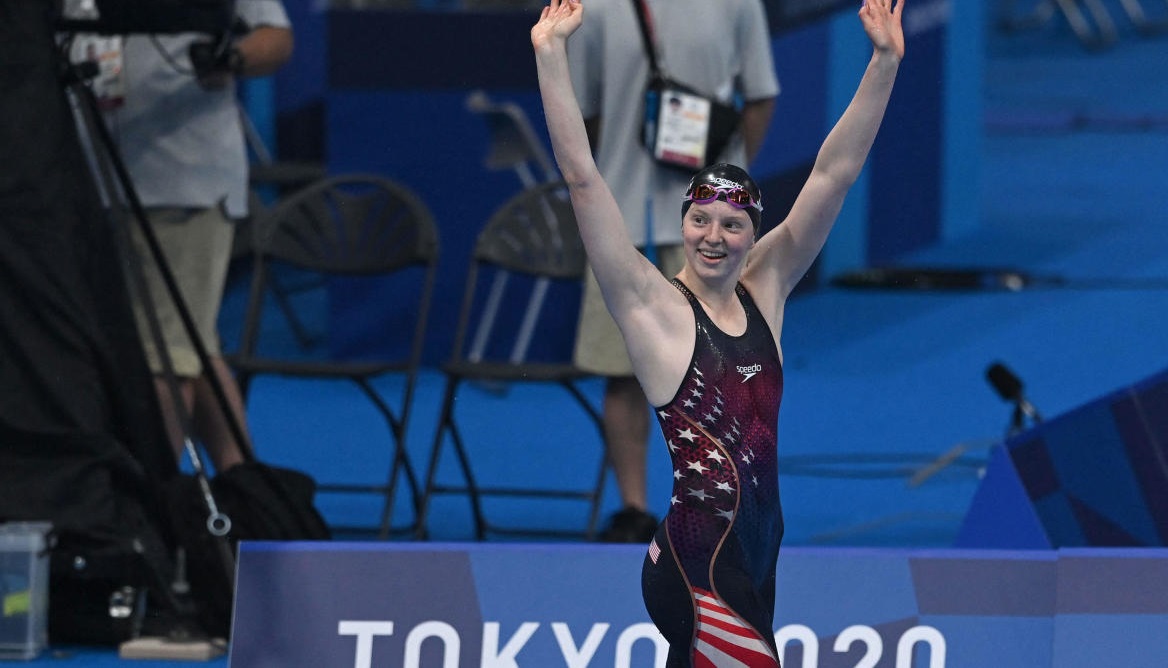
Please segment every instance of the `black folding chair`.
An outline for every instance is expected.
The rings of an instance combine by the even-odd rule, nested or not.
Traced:
[[[467,274],[452,356],[442,368],[445,378],[445,391],[430,456],[418,523],[418,538],[427,538],[427,518],[433,497],[444,494],[462,494],[468,497],[473,515],[476,538],[482,540],[491,534],[593,537],[607,469],[607,450],[600,416],[578,384],[590,376],[568,362],[530,361],[526,347],[542,324],[546,326],[544,309],[530,307],[543,303],[545,291],[561,284],[578,289],[586,266],[585,255],[563,182],[538,184],[516,195],[493,214],[476,240]],[[460,391],[468,382],[480,386],[504,386],[512,393],[521,384],[537,384],[562,388],[594,425],[597,438],[597,468],[577,489],[481,485],[472,460],[486,453],[475,451],[465,437],[481,429],[508,430],[503,423],[506,411],[491,411],[493,423],[464,430],[456,412]],[[587,503],[588,520],[580,530],[507,526],[489,522],[482,506],[484,496],[527,497],[543,499],[575,499]],[[509,329],[497,323],[500,309],[490,301],[500,298],[498,292],[486,286],[499,271],[510,275],[508,303],[522,303],[520,325]],[[444,449],[452,446],[462,480],[455,484],[441,484],[436,478]],[[559,434],[548,434],[547,443],[556,443]],[[490,400],[507,401],[508,397],[498,395]]]
[[[346,381],[355,384],[384,418],[390,433],[390,468],[384,483],[364,485],[320,482],[319,491],[383,495],[381,519],[376,526],[333,527],[335,532],[376,532],[382,538],[389,536],[399,477],[404,474],[416,515],[421,487],[406,450],[407,432],[435,280],[439,250],[437,229],[430,211],[414,193],[400,184],[374,175],[354,174],[331,177],[310,185],[267,209],[253,221],[254,266],[249,301],[238,353],[227,358],[238,374],[241,391],[248,397],[254,377],[270,374],[310,381]],[[267,307],[282,298],[271,277],[281,271],[320,276],[324,287],[331,281],[343,280],[348,290],[364,280],[393,281],[389,286],[414,298],[383,317],[385,341],[408,340],[356,360],[334,358],[328,354],[304,355],[297,347],[263,345],[282,330],[271,324],[281,311]],[[401,394],[395,405],[373,382],[394,374],[401,376]],[[403,529],[414,532],[416,521]]]

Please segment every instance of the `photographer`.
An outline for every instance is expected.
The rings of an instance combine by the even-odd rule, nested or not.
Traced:
[[[57,14],[51,3],[0,0],[0,519],[57,519],[56,510],[82,498],[92,521],[117,520],[79,488],[83,472],[118,461],[127,448],[140,465],[163,475],[175,469],[172,457],[158,456],[156,443],[163,431],[146,375],[111,227],[102,212],[60,78],[61,68],[55,37]],[[132,466],[113,467],[121,474],[133,471]]]
[[[84,68],[71,68],[62,47],[84,30],[103,31],[96,44],[118,48],[111,54],[81,43],[80,52],[98,63],[97,73],[114,79],[91,88],[111,101],[108,120],[129,160],[134,183],[152,211],[187,212],[188,239],[163,239],[180,253],[201,253],[194,266],[218,266],[219,278],[196,279],[219,287],[189,287],[180,273],[187,300],[204,301],[199,315],[208,343],[215,344],[214,323],[233,231],[228,221],[208,225],[198,212],[224,212],[220,218],[244,216],[247,186],[245,146],[232,84],[235,77],[268,74],[289,58],[292,40],[283,6],[274,0],[237,0],[239,17],[255,29],[205,59],[190,63],[191,43],[215,41],[229,15],[208,3],[150,0],[99,1],[101,25],[63,11],[75,3],[0,0],[0,521],[47,520],[53,524],[49,633],[53,641],[98,644],[125,640],[139,622],[147,635],[189,628],[190,606],[165,594],[176,577],[173,486],[180,479],[176,456],[163,443],[181,430],[164,420],[162,408],[174,410],[169,397],[159,402],[136,322],[118,240],[125,221],[112,220],[99,192],[100,145],[84,103],[73,107]],[[225,424],[215,403],[199,410],[201,368],[195,368],[181,384],[203,440],[220,471],[240,459],[239,446],[214,427]],[[146,619],[114,616],[110,595],[135,590]],[[231,598],[213,586],[192,587],[200,599]],[[168,292],[156,287],[151,296],[173,315]],[[191,350],[184,331],[175,320],[169,326],[179,344]],[[234,388],[220,360],[214,360],[229,388]]]
[[[186,305],[210,356],[211,368],[204,369],[140,234],[135,237],[138,256],[144,259],[151,303],[157,313],[182,400],[192,420],[193,437],[204,445],[216,469],[221,472],[243,461],[241,450],[251,444],[237,443],[216,400],[208,374],[216,374],[239,425],[246,425],[239,389],[219,351],[216,324],[237,221],[247,215],[248,185],[247,150],[235,94],[236,78],[269,75],[291,58],[293,39],[287,16],[279,0],[239,0],[236,5],[237,18],[248,30],[232,42],[215,41],[203,34],[131,35],[121,41],[121,67],[110,70],[121,81],[103,81],[103,90],[117,90],[121,98],[108,107],[107,121]],[[159,355],[154,348],[140,303],[138,321],[170,440],[176,455],[182,451],[184,434]]]

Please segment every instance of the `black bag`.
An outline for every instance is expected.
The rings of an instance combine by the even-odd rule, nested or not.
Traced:
[[[114,645],[141,633],[156,635],[199,634],[189,602],[171,590],[174,573],[173,552],[161,507],[162,492],[122,444],[110,434],[45,434],[0,427],[0,521],[49,521],[52,526],[48,539],[50,565],[48,635],[53,644]]]
[[[636,10],[646,54],[650,65],[650,77],[644,96],[641,142],[659,163],[691,173],[711,164],[723,153],[740,124],[741,112],[736,106],[720,101],[668,76],[659,66],[653,37],[644,0],[632,0]]]
[[[186,550],[186,568],[192,595],[199,605],[201,623],[213,636],[225,638],[229,637],[234,587],[234,567],[238,544],[242,540],[329,540],[331,536],[328,526],[313,504],[316,485],[312,478],[297,471],[271,466],[252,460],[237,465],[209,480],[209,490],[218,510],[230,520],[230,529],[224,536],[215,535],[208,526],[208,507],[199,479],[191,474],[180,477],[170,489],[170,502],[179,542]]]
[[[724,151],[739,125],[740,113],[735,107],[703,95],[692,88],[658,73],[649,83],[645,91],[642,142],[658,162],[692,172],[709,165]]]
[[[154,530],[145,525],[134,527],[135,517],[126,516],[126,529],[106,534],[85,530],[55,530],[49,535],[50,567],[48,631],[52,644],[115,645],[141,635],[180,638],[204,637],[206,633],[199,621],[195,601],[173,588],[175,572],[171,553],[158,538]]]

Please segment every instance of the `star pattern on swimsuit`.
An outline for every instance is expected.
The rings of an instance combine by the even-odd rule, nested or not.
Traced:
[[[702,380],[706,375],[695,364],[679,394],[679,400],[674,409],[659,409],[657,413],[663,424],[670,426],[667,433],[673,436],[665,441],[675,463],[673,477],[677,485],[670,501],[671,508],[683,507],[702,511],[707,517],[721,521],[732,521],[736,513],[738,485],[736,465],[731,459],[739,459],[738,453],[726,451],[721,445],[733,441],[735,424],[727,418],[721,389]],[[720,441],[714,434],[727,433]]]

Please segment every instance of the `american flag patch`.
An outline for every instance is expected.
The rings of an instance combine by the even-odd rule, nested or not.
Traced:
[[[697,631],[694,647],[694,667],[747,668],[778,667],[778,662],[767,643],[762,640],[755,629],[737,616],[711,592],[695,588],[694,592],[697,602]]]
[[[648,554],[650,559],[655,566],[658,561],[661,551],[655,539],[653,539],[650,544],[648,550]]]

